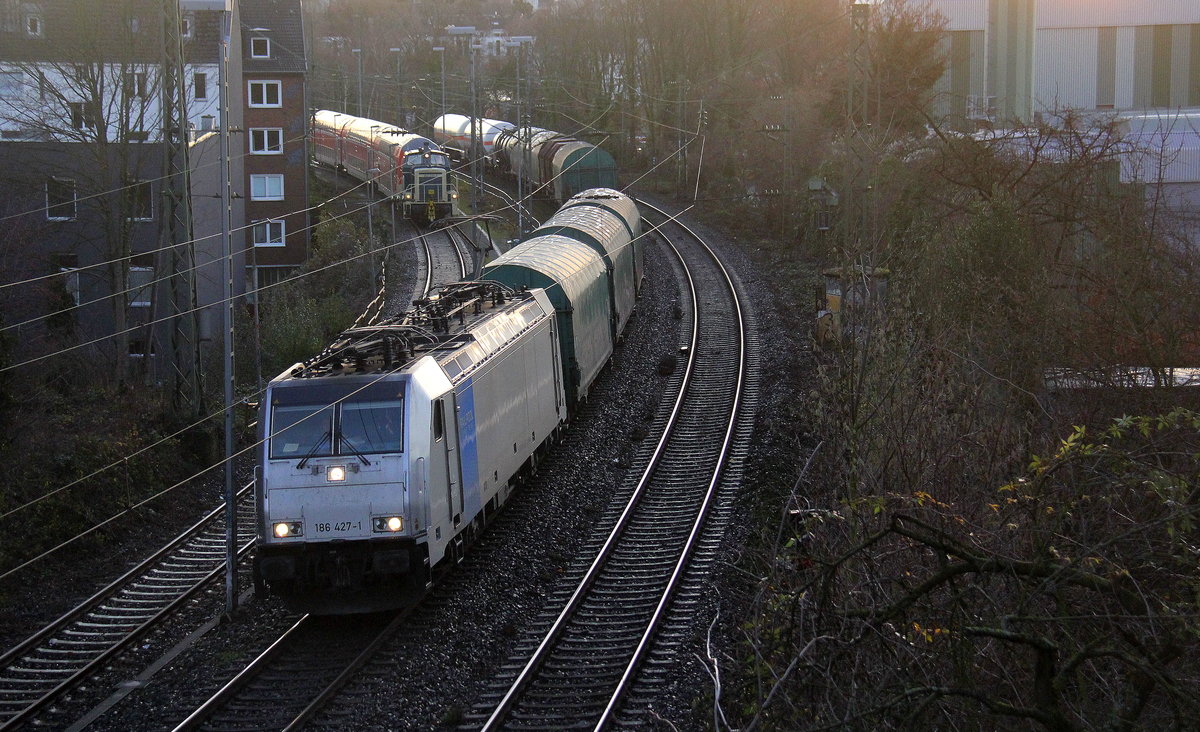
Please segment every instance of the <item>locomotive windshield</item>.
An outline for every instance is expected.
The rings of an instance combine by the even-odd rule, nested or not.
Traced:
[[[342,405],[340,429],[339,434],[343,449],[364,453],[397,452],[401,450],[401,433],[402,415],[399,402],[348,402]]]
[[[348,401],[335,405],[275,405],[272,414],[272,436],[270,442],[270,456],[274,459],[283,459],[345,455],[353,456],[373,453],[398,452],[402,450],[402,401],[397,400],[381,401]]]
[[[330,439],[333,410],[327,406],[278,406],[274,408],[272,421],[271,456],[275,458],[284,458],[331,455],[332,445]]]
[[[404,165],[405,168],[431,167],[438,167],[445,168],[449,166],[449,158],[443,154],[439,152],[426,155],[419,153],[411,153],[405,158]]]

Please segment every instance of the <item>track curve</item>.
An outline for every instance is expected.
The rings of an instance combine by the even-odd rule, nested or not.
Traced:
[[[663,212],[643,204],[660,223],[658,232],[670,239],[688,275],[691,322],[687,364],[675,407],[661,428],[662,436],[646,470],[617,516],[605,517],[613,527],[588,568],[568,590],[548,603],[563,608],[550,623],[525,636],[514,671],[497,680],[493,693],[476,707],[468,722],[486,729],[544,729],[587,726],[597,728],[639,719],[654,686],[663,679],[646,665],[670,624],[670,613],[688,602],[689,576],[714,558],[721,521],[710,516],[722,488],[736,483],[750,420],[745,406],[749,341],[738,288],[716,256],[699,237]],[[731,457],[739,466],[728,472]]]

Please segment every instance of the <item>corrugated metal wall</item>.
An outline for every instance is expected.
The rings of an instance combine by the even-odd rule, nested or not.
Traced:
[[[977,30],[981,31],[986,27],[988,14],[988,0],[933,0],[929,5],[946,17],[948,22],[947,31],[970,31]]]
[[[1039,0],[1036,21],[1038,29],[1053,28],[1178,24],[1195,23],[1200,12],[1196,0],[1150,0],[1146,2],[1132,2],[1128,0]],[[939,8],[942,3],[934,0],[934,6]]]
[[[1036,24],[1034,50],[1033,109],[1044,112],[1064,107],[1125,110],[1200,106],[1200,0],[1156,0],[1136,4],[1126,0],[1038,0],[1033,11]],[[938,85],[938,113],[957,117],[963,114],[969,97],[996,96],[1003,117],[1024,106],[1015,97],[1024,94],[1029,50],[1020,42],[1021,20],[1033,0],[932,0],[930,6],[948,18],[949,41],[944,46],[950,60],[948,72]],[[987,79],[980,78],[986,65],[990,72]],[[982,37],[977,46],[975,32]]]
[[[1094,109],[1097,103],[1099,44],[1099,33],[1097,28],[1040,29],[1037,34],[1034,104],[1035,108],[1046,110],[1073,108]]]
[[[1121,27],[1116,30],[1116,61],[1115,104],[1117,108],[1130,108],[1134,106],[1134,92],[1136,71],[1135,52],[1137,29],[1133,27]]]

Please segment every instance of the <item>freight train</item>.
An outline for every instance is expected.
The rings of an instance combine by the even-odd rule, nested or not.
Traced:
[[[328,110],[320,110],[315,113],[312,128],[316,160],[360,180],[370,182],[388,196],[401,203],[405,216],[421,224],[450,215],[458,194],[449,174],[449,157],[433,141],[380,121],[348,115]]]
[[[494,164],[501,172],[521,177],[530,183],[534,194],[561,202],[588,188],[617,188],[617,167],[611,155],[601,148],[568,135],[534,127],[523,130],[510,122],[480,118],[475,133],[475,151],[471,150],[471,117],[455,114],[446,114],[434,121],[433,138],[449,150],[464,156],[479,156]]]
[[[527,240],[485,266],[480,281],[452,283],[406,312],[370,326],[348,329],[318,355],[288,369],[271,381],[260,405],[258,466],[256,470],[257,552],[254,565],[255,589],[283,597],[295,609],[323,613],[365,612],[396,606],[422,594],[438,571],[460,559],[524,476],[530,474],[591,388],[632,315],[643,274],[640,214],[634,200],[612,189],[594,189],[577,194]]]

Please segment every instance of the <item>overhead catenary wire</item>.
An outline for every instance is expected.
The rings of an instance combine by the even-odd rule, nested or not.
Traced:
[[[0,368],[0,373],[42,361],[72,351],[155,325],[171,321],[176,318],[195,313],[223,304],[247,297],[250,293],[256,293],[301,279],[305,277],[390,248],[402,242],[392,244],[332,263],[323,267],[298,275],[227,298],[217,299],[202,305],[149,321],[115,332],[83,342],[61,348],[55,351]],[[365,209],[374,204],[372,202],[360,207],[337,215],[330,220],[344,217]]]
[[[158,497],[159,497],[167,493],[185,483],[206,472],[222,465],[226,461],[222,461],[212,466],[210,466],[190,477],[148,498],[144,500],[115,516],[111,517],[100,524],[94,527],[89,532],[97,530],[110,523],[126,513],[142,506]],[[669,154],[662,162],[660,162],[648,169],[640,175],[631,183],[623,188],[627,188],[651,173],[660,166],[676,155],[680,154],[682,151],[691,141],[690,141],[683,146],[679,148],[674,152]],[[674,127],[638,116],[626,111],[620,110],[622,114],[624,114],[639,119],[643,120],[649,124],[654,124],[669,129],[675,129]],[[322,268],[306,274],[311,274],[317,272],[322,271],[331,267],[346,263],[353,260],[358,259],[366,255],[359,255],[355,257],[350,257]],[[262,290],[265,290],[280,284],[285,284],[297,280],[301,278],[301,276],[293,277],[265,287],[254,290],[254,292],[258,292]],[[30,563],[31,563],[39,558],[34,558],[34,559],[10,571],[0,575],[0,579],[4,579],[14,572],[17,571]],[[395,243],[381,247],[377,249],[372,249],[369,253],[373,253],[379,251],[385,251],[398,244],[402,242],[393,242]],[[262,444],[262,441],[260,440],[247,448],[242,450],[235,454],[235,456],[239,456],[245,453],[247,450],[255,448]],[[216,303],[212,303],[203,307],[210,307],[221,302],[226,302],[223,300]],[[10,283],[7,285],[0,285],[0,288],[10,286],[13,284],[19,284],[17,283]],[[247,295],[237,295],[230,299],[235,299],[238,297],[244,297]],[[71,540],[72,542],[83,537],[80,535]],[[676,217],[686,212],[690,207],[676,215]],[[0,516],[0,519],[11,514],[7,513]],[[530,196],[522,200],[527,200],[533,196],[532,191]],[[3,220],[9,217],[0,217],[0,220]],[[334,198],[330,199],[332,201],[339,197],[335,196]],[[650,232],[645,232],[640,236],[643,236]],[[137,326],[140,327],[145,327],[145,324]],[[194,310],[199,310],[204,308],[197,308]],[[54,274],[49,276],[55,276],[59,273]],[[166,318],[162,320],[168,320],[171,318]],[[0,371],[6,370],[8,369],[0,369]],[[187,314],[185,313],[180,313],[180,315]],[[270,435],[268,437],[263,439],[269,439]],[[428,99],[428,95],[426,94],[426,98]],[[362,208],[358,208],[360,209],[355,210],[362,210]],[[93,266],[100,266],[98,265],[90,265]],[[45,210],[44,208],[38,210]],[[690,130],[685,132],[691,132]],[[338,195],[344,195],[343,193]],[[509,206],[504,208],[510,208]],[[136,289],[135,287],[130,289]],[[193,310],[188,312],[194,312]],[[155,322],[161,322],[160,320]],[[56,551],[56,549],[50,551]],[[203,237],[206,238],[211,238],[209,237]],[[177,245],[171,245],[174,246],[179,246]],[[142,448],[145,449],[150,449],[148,448]],[[609,108],[611,109],[611,104]],[[201,239],[196,241],[203,240]],[[607,137],[604,139],[608,139]],[[540,188],[537,190],[541,190]],[[133,453],[136,455],[137,453]]]
[[[153,177],[141,178],[130,184],[116,187],[82,196],[77,196],[72,200],[76,203],[122,192],[148,182],[161,182],[175,176],[173,174]],[[47,205],[15,213],[0,215],[0,222],[8,220],[47,212],[53,206]],[[187,171],[189,175],[212,166],[220,165],[220,160],[190,166]],[[259,153],[243,152],[236,155],[230,159],[241,159],[251,157]],[[283,145],[305,139],[304,134],[282,141]],[[82,145],[98,144],[90,142],[74,142],[69,144]],[[0,288],[7,287],[10,283],[0,284]]]
[[[227,301],[223,299],[184,311],[153,320],[146,323],[140,323],[120,331],[98,337],[88,341],[61,348],[55,351],[0,368],[0,373],[23,366],[39,362],[70,351],[103,342],[109,339],[141,330],[147,327],[170,321],[175,318],[201,311],[219,304],[223,304]],[[386,251],[400,242],[368,251],[366,254],[332,263],[322,268],[277,282],[251,291],[256,294],[261,291],[282,284],[294,281],[300,278],[361,257],[374,254],[380,251]],[[168,280],[179,275],[171,274],[140,286],[129,288],[121,292],[108,295],[86,303],[88,305],[114,297],[136,291],[148,285]],[[527,196],[516,204],[525,206],[536,195],[553,183],[558,177],[570,170],[568,167],[552,178],[544,182],[535,189],[531,190]],[[86,304],[82,304],[68,308],[32,319],[16,325],[0,328],[0,333],[12,327],[28,324],[64,312],[68,312],[76,308],[82,307]],[[363,181],[354,187],[342,193],[337,194],[324,203],[328,203],[346,195],[371,181]],[[373,205],[372,201],[356,210],[333,217],[335,219],[345,216]],[[626,188],[640,180],[662,164],[661,162],[629,184]],[[574,120],[581,125],[581,129],[591,129],[593,124],[585,122]],[[197,269],[211,265],[211,262],[181,271],[177,274],[183,274],[192,269]],[[663,162],[679,154],[683,148],[665,158]],[[608,113],[611,105],[598,115],[597,119]],[[235,295],[232,300],[246,297],[250,292],[239,295]],[[318,222],[302,230],[314,228],[323,222]],[[252,223],[236,230],[251,228],[256,224]],[[124,261],[125,257],[117,260],[111,260],[110,263]],[[202,241],[210,237],[203,237],[192,242]],[[301,210],[311,210],[323,204],[316,206]],[[606,136],[602,142],[607,140],[610,136]],[[505,210],[512,207],[506,207],[500,210]],[[684,145],[685,149],[691,141]],[[174,247],[165,247],[162,249],[168,249]],[[382,173],[376,177],[382,177]],[[100,265],[88,265],[92,267]],[[45,279],[43,277],[34,279]]]

